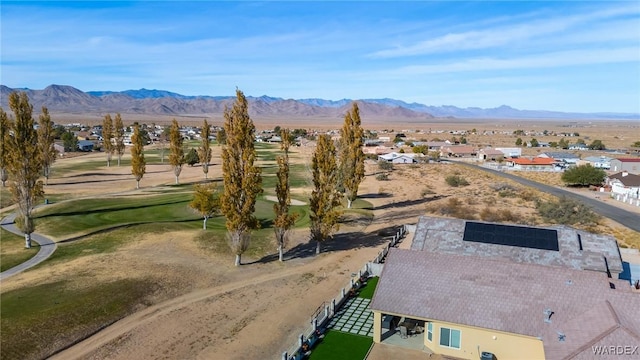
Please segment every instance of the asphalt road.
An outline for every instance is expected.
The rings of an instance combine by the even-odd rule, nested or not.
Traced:
[[[458,164],[475,168],[503,177],[513,180],[524,185],[536,188],[544,192],[557,196],[564,196],[578,200],[592,207],[593,211],[601,215],[617,222],[633,230],[640,232],[640,215],[611,205],[598,199],[581,195],[555,187],[533,181],[513,175],[508,173],[482,167],[475,165],[462,162],[454,162]]]
[[[57,246],[55,242],[48,238],[36,233],[32,233],[32,240],[40,245],[40,248],[37,254],[28,260],[16,266],[6,270],[0,274],[0,280],[3,280],[11,276],[15,275],[40,263],[53,254]],[[0,223],[3,228],[15,234],[23,236],[23,234],[15,225],[15,221],[16,213],[13,213],[3,219]]]

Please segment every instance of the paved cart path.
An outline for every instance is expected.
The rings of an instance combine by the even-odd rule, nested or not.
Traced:
[[[22,272],[27,269],[31,268],[44,261],[53,254],[57,247],[56,243],[50,239],[38,233],[32,233],[32,240],[40,245],[40,248],[37,254],[28,260],[12,268],[6,270],[0,274],[0,281]],[[25,235],[17,227],[15,223],[16,213],[13,213],[3,218],[0,224],[3,229],[20,236]]]

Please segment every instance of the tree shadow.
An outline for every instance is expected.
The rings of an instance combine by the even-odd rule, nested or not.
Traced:
[[[85,215],[103,213],[119,211],[139,209],[144,208],[148,208],[156,206],[163,206],[167,205],[183,203],[187,203],[189,201],[181,200],[175,200],[151,205],[147,204],[143,204],[139,205],[107,208],[91,210],[72,211],[64,212],[58,212],[37,216],[36,215],[36,219],[41,219],[49,217],[62,216],[70,216]]]
[[[447,197],[447,195],[436,195],[436,196],[420,198],[421,199],[407,200],[396,202],[392,202],[388,204],[382,205],[375,208],[377,210],[381,210],[393,208],[406,207],[411,206],[418,205],[441,199]]]
[[[355,232],[349,232],[336,234],[331,238],[321,243],[321,253],[342,251],[354,249],[376,247],[386,244],[390,239],[390,235],[385,234],[394,234],[399,230],[400,226],[390,226],[371,233]],[[309,258],[316,255],[316,241],[307,241],[309,242],[299,244],[289,249],[285,252],[283,257],[284,261],[295,259]],[[277,261],[279,257],[277,253],[264,256],[257,260],[243,263],[243,265],[249,265],[259,263],[265,264],[270,262]]]
[[[381,192],[383,193],[372,193],[360,195],[359,193],[358,198],[365,199],[373,199],[384,198],[388,198],[393,196],[393,194],[385,192]]]
[[[124,178],[106,179],[80,181],[70,182],[50,183],[45,186],[54,186],[73,185],[81,184],[100,183],[111,182],[129,180],[135,181],[132,177],[128,177]]]

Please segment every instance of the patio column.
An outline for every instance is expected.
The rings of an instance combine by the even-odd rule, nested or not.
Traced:
[[[382,325],[381,323],[382,315],[381,313],[377,311],[373,311],[374,318],[373,325],[373,339],[374,343],[380,343],[381,341],[381,337]]]

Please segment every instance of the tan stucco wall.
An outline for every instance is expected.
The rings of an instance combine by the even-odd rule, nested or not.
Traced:
[[[513,359],[545,359],[543,345],[542,341],[534,337],[508,333],[481,328],[461,325],[439,321],[433,321],[433,338],[431,342],[427,338],[427,326],[425,323],[425,333],[418,336],[424,336],[424,345],[434,353],[466,359],[479,360],[481,351],[490,352],[494,354],[498,360]],[[439,345],[440,341],[440,327],[460,330],[460,349],[455,349],[446,347]],[[374,342],[380,342],[381,323],[382,315],[380,312],[374,311]],[[400,316],[400,314],[392,314]]]
[[[373,340],[376,344],[381,342],[381,334],[382,328],[381,330],[382,314],[379,312],[374,312],[376,311],[373,312],[374,318],[374,323]]]
[[[434,353],[453,356],[461,358],[478,360],[480,358],[480,354],[484,351],[493,353],[498,360],[509,359],[544,359],[544,350],[542,341],[536,338],[486,329],[434,321],[433,324],[433,341],[429,342],[425,333],[425,346],[432,350]],[[440,327],[460,330],[460,350],[446,347],[439,345],[440,341]]]

